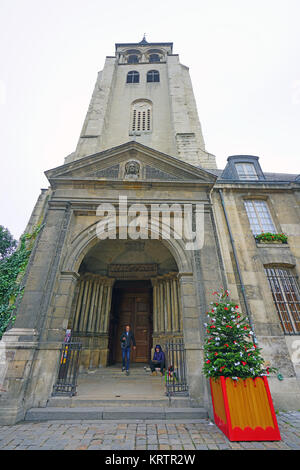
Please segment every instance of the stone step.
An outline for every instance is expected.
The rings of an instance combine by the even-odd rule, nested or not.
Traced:
[[[116,377],[125,376],[126,374],[124,370],[123,372],[121,367],[114,368],[110,367],[106,367],[108,368],[100,368],[87,371],[80,371],[79,373],[79,377],[83,379],[86,377],[98,376],[99,377]],[[140,377],[141,376],[143,377],[152,376],[150,368],[146,368],[146,369],[142,367],[140,368],[131,368],[130,371],[130,376],[136,376]],[[158,372],[158,376],[160,376],[159,370]]]
[[[178,408],[156,407],[85,407],[71,408],[49,407],[43,408],[33,408],[28,410],[25,417],[25,421],[52,421],[60,420],[64,421],[69,420],[152,420],[196,420],[208,417],[207,411],[203,408]]]
[[[191,404],[189,398],[183,397],[177,397],[170,400],[166,397],[159,399],[155,399],[147,398],[143,399],[137,398],[123,398],[115,399],[117,398],[110,399],[88,398],[66,397],[52,397],[48,399],[47,407],[56,408],[67,408],[90,407],[94,408],[99,407],[118,407],[116,408],[125,407],[155,407],[182,408],[190,408]]]

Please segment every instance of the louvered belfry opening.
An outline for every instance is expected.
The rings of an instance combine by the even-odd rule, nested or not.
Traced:
[[[132,104],[132,115],[131,132],[150,132],[152,129],[152,105],[150,101],[139,101]]]

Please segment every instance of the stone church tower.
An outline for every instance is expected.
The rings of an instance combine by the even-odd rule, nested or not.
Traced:
[[[144,38],[139,44],[116,44],[115,56],[106,58],[104,69],[99,73],[89,108],[77,146],[76,151],[66,159],[66,163],[97,152],[110,149],[132,140],[166,154],[171,155],[191,164],[205,168],[216,168],[215,157],[206,152],[188,68],[179,62],[179,56],[173,53],[173,43],[148,43]]]
[[[119,338],[124,324],[130,321],[136,337],[137,349],[132,354],[133,363],[149,363],[154,345],[177,339],[184,342],[190,407],[210,408],[209,390],[202,372],[206,312],[215,290],[224,285],[231,290],[233,300],[239,303],[252,322],[266,359],[279,366],[285,378],[282,387],[275,376],[269,380],[276,407],[299,409],[299,379],[300,359],[295,353],[294,335],[300,332],[297,272],[300,266],[299,195],[299,176],[264,173],[256,156],[230,156],[225,170],[217,170],[214,156],[206,151],[188,70],[173,52],[173,43],[148,43],[144,38],[141,42],[116,44],[115,56],[106,58],[104,68],[99,74],[77,146],[60,167],[45,171],[50,187],[41,192],[27,227],[26,232],[39,223],[44,224],[35,244],[25,276],[23,297],[19,300],[15,324],[2,338],[7,360],[3,385],[5,392],[0,395],[0,422],[10,424],[23,420],[30,408],[47,406],[58,375],[61,344],[68,328],[81,344],[80,371],[95,370],[121,361]],[[202,235],[201,246],[187,250],[187,242],[180,230],[183,205],[192,206],[191,216],[193,233]],[[287,245],[261,246],[252,235],[265,230],[266,225],[275,232],[286,231],[289,241]],[[127,229],[133,219],[155,208],[155,224],[145,221],[129,238]],[[274,293],[274,282],[280,283],[283,299],[287,298],[283,280],[287,276],[291,280],[294,300],[280,302]],[[103,237],[99,231],[99,222],[107,223],[108,236]],[[122,221],[115,230],[108,222]],[[170,208],[170,225],[164,218]],[[198,215],[202,226],[197,226]],[[164,236],[170,227],[170,236]]]

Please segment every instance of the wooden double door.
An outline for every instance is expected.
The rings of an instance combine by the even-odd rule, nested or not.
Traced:
[[[151,307],[152,293],[150,288],[136,287],[133,285],[132,287],[115,289],[113,295],[116,297],[113,305],[114,309],[113,314],[113,326],[111,331],[112,337],[111,345],[113,362],[122,362],[122,354],[120,344],[120,337],[125,328],[125,324],[130,324],[136,343],[136,349],[131,348],[131,362],[136,363],[148,363],[150,359],[150,355],[152,344],[152,309]]]

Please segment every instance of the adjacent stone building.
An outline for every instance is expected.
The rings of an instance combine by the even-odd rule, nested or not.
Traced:
[[[202,374],[205,315],[214,291],[222,285],[230,290],[232,299],[239,303],[249,318],[265,359],[278,368],[283,380],[274,375],[269,380],[275,408],[300,409],[300,295],[298,278],[300,267],[300,208],[299,203],[300,175],[264,173],[258,157],[249,155],[231,156],[224,170],[217,169],[215,157],[205,147],[188,69],[180,63],[171,43],[148,43],[145,39],[135,44],[116,44],[115,56],[106,58],[104,68],[99,74],[76,150],[66,158],[62,166],[46,171],[49,187],[41,192],[26,230],[43,223],[26,271],[24,295],[19,303],[15,324],[2,338],[8,365],[0,398],[0,422],[10,424],[22,420],[28,408],[46,406],[58,374],[60,346],[68,327],[82,343],[81,370],[105,367],[120,360],[119,336],[124,323],[131,322],[136,336],[137,348],[133,355],[133,362],[148,363],[153,345],[173,339],[183,339],[186,351],[190,406],[209,406],[209,390]],[[188,249],[186,233],[179,237],[184,207],[192,207],[192,229],[195,236],[201,234],[201,249]],[[288,243],[263,243],[254,237],[263,232],[286,233]],[[105,223],[106,239],[99,230],[99,221]],[[155,213],[154,222],[144,219],[145,213]],[[128,229],[134,217],[137,221],[128,237]],[[115,230],[113,223],[116,219],[119,223]],[[171,224],[170,237],[165,236]],[[196,224],[198,215],[202,227]]]

